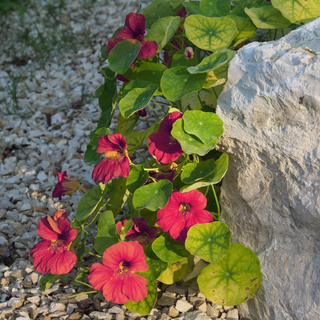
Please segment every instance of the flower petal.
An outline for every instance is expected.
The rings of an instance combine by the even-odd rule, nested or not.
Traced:
[[[92,178],[95,182],[100,181],[104,183],[105,184],[113,178],[113,170],[114,164],[108,159],[103,159],[96,165],[92,173]]]
[[[54,253],[47,263],[49,267],[49,272],[53,274],[64,274],[69,273],[77,261],[77,256],[73,253],[67,250],[65,250],[58,252],[54,252]]]
[[[107,301],[111,301],[118,304],[123,304],[129,301],[129,298],[125,295],[124,295],[122,291],[123,289],[123,280],[119,278],[111,278],[103,287],[103,295]]]
[[[35,253],[42,250],[48,251],[47,250],[51,245],[52,242],[48,240],[42,240],[33,247],[30,252],[30,257],[32,257],[33,258]]]
[[[158,49],[158,45],[157,45],[156,41],[146,41],[142,46],[137,57],[143,59],[149,57],[153,57]]]
[[[147,285],[147,279],[143,277],[136,274],[132,274],[123,280],[123,288],[122,290],[124,294],[125,295],[131,300],[134,302],[137,302],[144,299],[147,295],[148,294]]]
[[[133,32],[133,31],[128,28],[124,28],[120,30],[116,35],[116,37],[124,40],[129,39],[135,39],[136,35],[137,34]]]
[[[103,287],[113,276],[113,271],[104,265],[100,263],[95,263],[90,267],[90,272],[88,276],[88,280],[95,290],[103,291]]]
[[[144,15],[143,14],[135,13],[129,13],[126,17],[125,23],[128,28],[134,33],[135,33],[135,37],[131,39],[137,39],[143,37],[145,33],[146,27],[146,19]]]
[[[59,237],[60,231],[51,217],[47,215],[47,216],[41,219],[38,224],[38,228],[37,231],[40,237],[47,240],[57,240]],[[55,230],[53,230],[52,225],[49,221],[52,220],[54,225],[56,226]]]

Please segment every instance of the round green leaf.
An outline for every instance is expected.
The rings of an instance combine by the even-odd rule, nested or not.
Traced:
[[[319,0],[272,0],[273,7],[281,11],[282,15],[293,23],[299,21],[307,19],[315,18],[320,16],[320,7]]]
[[[126,134],[125,138],[126,138],[127,145],[127,149],[128,155],[131,155],[134,151],[138,149],[142,143],[145,135],[144,132],[138,131],[133,131],[131,132]]]
[[[260,261],[253,251],[240,244],[231,244],[229,251],[221,261],[209,264],[208,266],[203,269],[198,277],[198,283],[201,294],[202,293],[215,304],[222,305],[233,306],[241,303],[252,297],[262,281],[262,274],[260,268]]]
[[[129,175],[130,176],[128,176],[126,185],[128,190],[131,192],[129,193],[134,193],[135,190],[143,185],[147,182],[149,176],[147,172],[145,171],[144,170],[142,165],[141,164],[133,166],[130,170]]]
[[[146,255],[146,260],[148,267],[149,267],[147,271],[142,273],[136,273],[144,277],[150,282],[152,282],[156,280],[160,275],[163,271],[167,269],[168,263],[157,259],[152,259],[147,256]]]
[[[147,86],[133,89],[129,92],[120,100],[119,105],[120,111],[124,118],[128,118],[129,117],[136,112],[144,108],[149,102],[158,88],[157,84],[153,84],[149,83]],[[140,81],[138,80],[135,80],[132,82],[136,81]]]
[[[165,206],[169,200],[173,187],[172,183],[168,180],[159,180],[158,182],[152,183],[141,187],[134,192],[133,199],[133,205],[135,209],[139,210],[145,208],[150,209],[148,210],[154,211]]]
[[[163,74],[161,81],[161,88],[166,98],[171,101],[175,101],[190,93],[195,92],[201,89],[205,83],[206,78],[206,74],[190,74],[187,69],[187,67],[179,66],[166,70]]]
[[[217,94],[220,93],[220,90],[215,89],[215,91],[211,88],[207,89],[203,89],[197,92],[192,93],[182,98],[181,99],[181,106],[184,113],[187,109],[197,110],[201,110],[204,106],[208,106],[212,108],[215,108],[217,104]]]
[[[200,140],[193,136],[186,133],[184,129],[183,128],[183,120],[181,119],[177,119],[173,125],[173,128],[171,132],[172,136],[178,140],[181,146],[182,150],[188,154],[196,153],[201,156],[203,156],[206,154],[216,146],[217,140],[215,139],[211,141],[208,145],[203,144]]]
[[[153,250],[156,254],[162,261],[174,263],[184,258],[184,257],[188,257],[190,254],[185,248],[185,247],[184,243],[175,240],[167,234],[164,234],[159,237],[153,242],[152,247]]]
[[[231,7],[231,1],[229,0],[222,0],[224,1],[218,0],[201,0],[200,5],[200,7],[205,14],[206,16],[213,17],[219,17],[224,16],[230,11]]]
[[[215,161],[214,159],[208,159],[208,160],[197,163],[189,163],[185,166],[181,175],[181,179],[183,183],[189,184],[193,183],[198,180],[200,180],[206,177],[211,174],[216,170],[216,166]]]
[[[147,283],[148,295],[144,299],[137,302],[132,302],[134,301],[130,300],[124,305],[132,312],[136,312],[140,314],[141,315],[149,315],[149,314],[153,307],[156,301],[157,297],[157,285],[155,281],[153,282],[149,282]]]
[[[168,263],[168,266],[166,270],[161,273],[157,280],[165,284],[169,285],[181,280],[187,272],[189,263],[188,258],[183,258],[183,259],[177,262],[173,263]]]
[[[263,7],[255,8],[245,8],[246,13],[251,19],[255,25],[255,26],[259,28],[270,29],[284,28],[288,28],[291,23],[290,21],[283,17],[280,11],[276,9],[271,6],[261,6]]]
[[[186,192],[210,185],[219,183],[222,179],[226,173],[228,166],[228,156],[226,153],[222,154],[218,160],[216,160],[216,168],[214,172],[210,175],[205,178],[194,183],[190,185],[186,185],[181,188],[179,192]]]
[[[256,36],[256,28],[247,18],[241,17],[234,15],[229,15],[229,17],[235,21],[238,30],[236,34],[236,36],[233,42],[233,47],[235,47],[241,43]]]
[[[186,35],[191,42],[198,47],[204,50],[215,51],[225,48],[227,48],[235,37],[237,29],[235,22],[231,19],[227,17],[215,18],[207,17],[200,15],[191,15],[186,18],[184,27],[185,29]]]
[[[213,140],[217,138],[223,134],[223,122],[218,115],[212,112],[206,112],[199,110],[187,110],[183,116],[184,125],[184,129],[187,133],[195,135],[197,137],[206,145],[210,144]]]
[[[137,72],[137,79],[140,80],[146,81],[158,85],[158,91],[160,88],[160,81],[164,72],[167,68],[167,67],[161,64],[157,63],[147,62],[143,62],[145,63],[142,63]]]
[[[168,43],[176,32],[182,20],[182,18],[177,16],[178,17],[174,17],[170,16],[169,17],[165,17],[161,18],[154,23],[152,25],[145,38],[149,41],[156,41],[158,46],[158,52]]]
[[[108,56],[109,66],[110,70],[122,74],[127,70],[134,61],[139,53],[141,46],[141,44],[135,44],[128,41],[123,41],[118,43],[117,43],[113,49],[110,52]]]
[[[197,255],[204,260],[210,262],[214,262],[219,261],[222,259],[229,249],[231,242],[230,243],[231,235],[230,229],[225,223],[217,222],[205,223],[197,224],[191,227],[188,232],[186,242],[186,247],[193,255]]]
[[[106,249],[119,241],[118,237],[116,235],[116,226],[114,218],[113,212],[109,210],[105,210],[107,211],[102,212],[98,222],[98,233],[95,240],[94,247],[94,248],[99,254],[103,254]]]
[[[224,64],[228,59],[228,54],[225,52],[217,52],[219,53],[214,53],[209,56],[205,57],[198,65],[193,67],[189,67],[188,70],[191,74],[200,73],[207,73],[207,72],[215,69]]]

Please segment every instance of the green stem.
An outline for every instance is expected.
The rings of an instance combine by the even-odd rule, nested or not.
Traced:
[[[166,64],[164,60],[158,55],[158,59],[161,60],[162,63],[168,68],[170,68],[170,66]]]
[[[135,152],[135,153],[145,160],[151,168],[151,166],[152,166],[147,158],[142,155],[136,151]]]
[[[217,100],[218,100],[218,96],[213,86],[212,88]]]
[[[158,120],[159,121],[160,120],[158,116],[152,107],[150,103],[148,104],[151,109]]]
[[[83,292],[69,296],[68,298],[73,298],[80,295],[84,294],[95,293],[100,292],[96,290],[93,291]]]
[[[275,41],[276,40],[277,30],[278,29],[275,29],[274,38],[273,40]]]
[[[213,185],[211,185],[212,190],[214,195],[217,207],[218,213],[219,219],[220,217],[220,207],[218,199]]]
[[[155,103],[165,114],[166,112],[167,111],[163,111],[165,110],[153,99],[150,100]]]

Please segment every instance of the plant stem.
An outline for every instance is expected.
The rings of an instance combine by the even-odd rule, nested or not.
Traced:
[[[164,110],[155,100],[151,99],[151,101],[155,103],[165,114],[167,112],[165,111]]]
[[[148,103],[149,106],[158,120],[159,121],[160,120],[156,113],[152,107],[150,103]]]
[[[220,217],[220,208],[219,201],[218,201],[216,193],[213,185],[211,185],[212,190],[214,195],[217,207],[218,213],[219,219]]]
[[[85,193],[89,192],[80,184],[79,183],[79,188]]]

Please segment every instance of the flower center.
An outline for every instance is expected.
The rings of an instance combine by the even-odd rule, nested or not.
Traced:
[[[56,253],[66,250],[70,249],[66,246],[63,246],[62,243],[64,240],[58,239],[60,240],[51,240],[51,245],[49,246],[47,250],[50,250],[55,252]]]
[[[129,271],[130,263],[130,262],[125,261],[121,261],[119,265],[119,271],[118,271],[120,274],[125,273]]]
[[[170,134],[169,141],[169,145],[173,145],[176,144],[177,140],[172,136]]]
[[[179,210],[180,214],[185,215],[190,211],[190,205],[187,203],[181,203],[179,207]]]
[[[105,153],[105,157],[108,158],[115,158],[117,159],[124,156],[128,156],[127,150],[122,148],[123,147],[119,146],[118,147],[117,151],[109,151]]]

